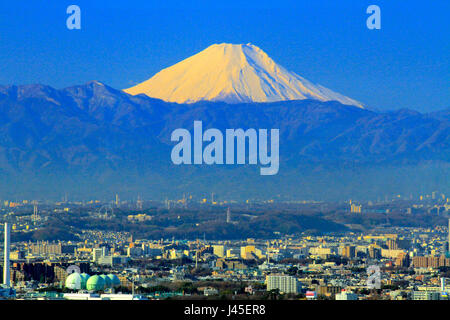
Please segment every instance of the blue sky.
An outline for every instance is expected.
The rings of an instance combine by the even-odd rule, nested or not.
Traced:
[[[27,0],[23,1],[1,1],[0,6],[0,84],[16,84],[43,83],[59,88],[87,82],[95,79],[121,89],[146,80],[158,71],[202,50],[213,43],[253,43],[268,53],[276,62],[304,77],[362,102],[370,107],[381,109],[413,108],[424,112],[450,107],[450,1],[352,0],[240,1],[135,1]],[[72,4],[80,5],[82,18],[82,30],[67,30],[66,25],[66,8]],[[367,30],[366,25],[366,9],[371,3],[381,7],[382,30]]]

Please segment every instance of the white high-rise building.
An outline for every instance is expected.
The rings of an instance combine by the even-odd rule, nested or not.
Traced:
[[[295,277],[287,275],[267,275],[266,277],[267,291],[269,291],[277,289],[282,293],[299,293],[301,289],[301,285],[300,283]]]
[[[94,262],[98,262],[99,258],[105,256],[105,251],[104,247],[102,248],[93,248],[92,253],[92,261]]]
[[[8,223],[5,223],[4,234],[4,255],[3,276],[3,283],[8,287],[10,287],[10,227]]]

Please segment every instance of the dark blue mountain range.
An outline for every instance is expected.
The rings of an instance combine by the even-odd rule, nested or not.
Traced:
[[[0,198],[59,198],[66,192],[74,198],[111,198],[115,192],[125,198],[136,198],[137,194],[149,198],[177,197],[185,193],[200,197],[213,192],[225,199],[269,198],[292,199],[328,199],[373,198],[395,193],[406,195],[434,191],[450,192],[450,121],[449,110],[427,114],[405,109],[383,113],[332,102],[306,100],[265,103],[229,104],[218,102],[201,102],[193,104],[181,104],[169,103],[142,95],[132,96],[96,81],[59,90],[43,85],[0,86]],[[192,130],[194,120],[202,120],[204,128],[217,128],[223,131],[228,128],[280,128],[280,170],[277,176],[259,176],[259,167],[246,165],[242,166],[176,166],[171,163],[170,153],[174,143],[170,141],[171,132],[178,127]]]

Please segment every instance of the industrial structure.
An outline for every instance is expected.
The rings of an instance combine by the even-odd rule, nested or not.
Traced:
[[[10,227],[8,223],[5,223],[4,228],[4,256],[3,277],[3,283],[5,286],[10,287]]]

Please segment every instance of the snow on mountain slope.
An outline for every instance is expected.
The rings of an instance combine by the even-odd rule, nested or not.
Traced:
[[[123,91],[133,95],[143,94],[170,102],[185,103],[192,103],[203,100],[212,101],[221,101],[229,103],[254,102],[269,102],[291,100],[313,99],[323,101],[336,100],[344,104],[362,107],[361,103],[335,92],[320,85],[314,84],[300,76],[287,70],[273,61],[266,53],[256,46],[249,44],[227,44],[215,44],[196,54],[174,65],[159,72],[150,79]]]

